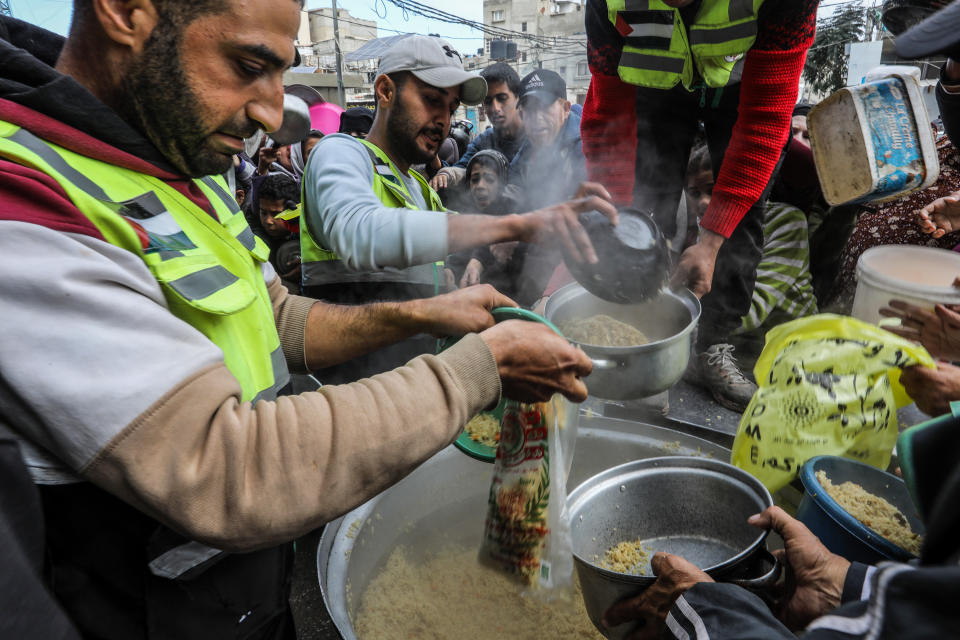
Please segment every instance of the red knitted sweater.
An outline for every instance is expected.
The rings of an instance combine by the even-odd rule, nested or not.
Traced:
[[[728,238],[747,211],[759,199],[771,176],[790,130],[790,120],[807,51],[815,36],[817,0],[768,0],[762,5],[758,18],[758,36],[753,48],[747,53],[740,91],[739,115],[701,226]],[[637,142],[635,135],[610,136],[610,132],[636,131],[635,87],[620,80],[616,72],[624,39],[608,20],[605,0],[590,0],[587,9],[588,52],[592,77],[582,115],[581,134],[589,178],[604,184],[618,204],[631,203]]]

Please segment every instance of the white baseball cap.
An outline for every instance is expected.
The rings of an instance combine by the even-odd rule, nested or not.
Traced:
[[[487,90],[486,81],[478,74],[464,71],[460,53],[445,41],[434,36],[412,35],[396,42],[384,53],[379,62],[378,76],[396,72],[409,71],[426,84],[440,88],[461,87],[460,97],[461,103],[472,106],[480,104],[486,96]]]

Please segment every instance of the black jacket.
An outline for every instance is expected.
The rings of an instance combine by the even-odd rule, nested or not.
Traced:
[[[44,551],[43,519],[39,496],[22,461],[18,443],[0,428],[0,569],[0,595],[4,612],[0,619],[0,639],[43,638],[53,640],[72,640],[80,638],[64,613],[45,588],[41,579]]]
[[[874,567],[854,563],[848,573],[844,587],[841,607],[813,621],[801,636],[804,640],[901,639],[946,639],[960,636],[960,569],[960,508],[960,419],[951,417],[924,424],[904,433],[897,449],[904,454],[903,438],[911,439],[910,459],[900,458],[905,478],[920,512],[925,519],[926,533],[918,566],[886,562]],[[797,637],[776,619],[758,596],[731,584],[700,583],[686,592],[671,609],[673,619],[665,634],[667,638],[786,640]]]
[[[937,85],[936,90],[937,101],[940,108],[941,118],[943,122],[946,133],[955,146],[960,148],[960,94],[956,93],[948,93],[944,91],[942,83],[944,71],[941,69],[940,81]]]

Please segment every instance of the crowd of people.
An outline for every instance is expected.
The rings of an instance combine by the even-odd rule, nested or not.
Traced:
[[[960,250],[960,160],[951,141],[960,139],[960,63],[947,62],[937,88],[945,134],[940,137],[941,178],[932,188],[882,206],[827,207],[818,183],[797,85],[816,27],[817,2],[662,0],[642,9],[625,0],[590,0],[584,5],[591,81],[584,105],[571,105],[563,77],[544,68],[523,76],[502,62],[470,74],[457,51],[440,37],[413,35],[396,41],[378,62],[373,109],[361,106],[343,111],[338,132],[311,131],[292,144],[278,145],[268,135],[282,125],[282,72],[293,64],[302,0],[213,2],[77,0],[67,39],[12,18],[0,18],[0,257],[9,276],[0,281],[4,331],[0,332],[0,551],[3,593],[18,595],[0,629],[12,637],[295,638],[288,602],[293,540],[355,507],[396,482],[456,438],[467,420],[505,395],[519,400],[586,399],[591,360],[543,325],[513,321],[495,324],[489,311],[498,306],[536,307],[571,278],[563,263],[600,261],[578,216],[597,210],[616,225],[620,206],[646,210],[670,241],[674,283],[700,296],[703,310],[688,377],[728,408],[742,411],[757,389],[734,350],[756,351],[769,327],[820,310],[848,311],[857,256],[872,244],[919,243]],[[720,585],[679,557],[655,556],[656,586],[607,612],[608,624],[640,620],[644,637],[785,637],[809,624],[812,637],[858,637],[937,607],[935,582],[955,591],[957,543],[933,536],[916,571],[855,565],[831,554],[800,524],[776,508],[753,519],[783,535],[792,578],[774,610],[738,586]],[[893,303],[884,313],[902,319],[897,333],[920,342],[939,358],[960,361],[960,308]],[[960,398],[960,368],[942,361],[935,369],[907,369],[901,378],[922,409],[936,416]],[[484,132],[451,120],[460,105],[482,105]],[[928,510],[931,532],[949,531],[950,513]],[[926,493],[931,503],[956,496],[955,483]],[[437,337],[465,336],[438,354]],[[309,373],[324,386],[300,392]],[[941,24],[960,16],[955,2]]]

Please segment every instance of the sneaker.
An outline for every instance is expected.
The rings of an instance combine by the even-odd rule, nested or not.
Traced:
[[[731,344],[716,344],[709,347],[705,352],[698,354],[697,361],[701,384],[709,390],[717,402],[726,408],[741,413],[745,410],[757,389],[757,385],[747,378],[739,366],[733,354],[734,348]]]

